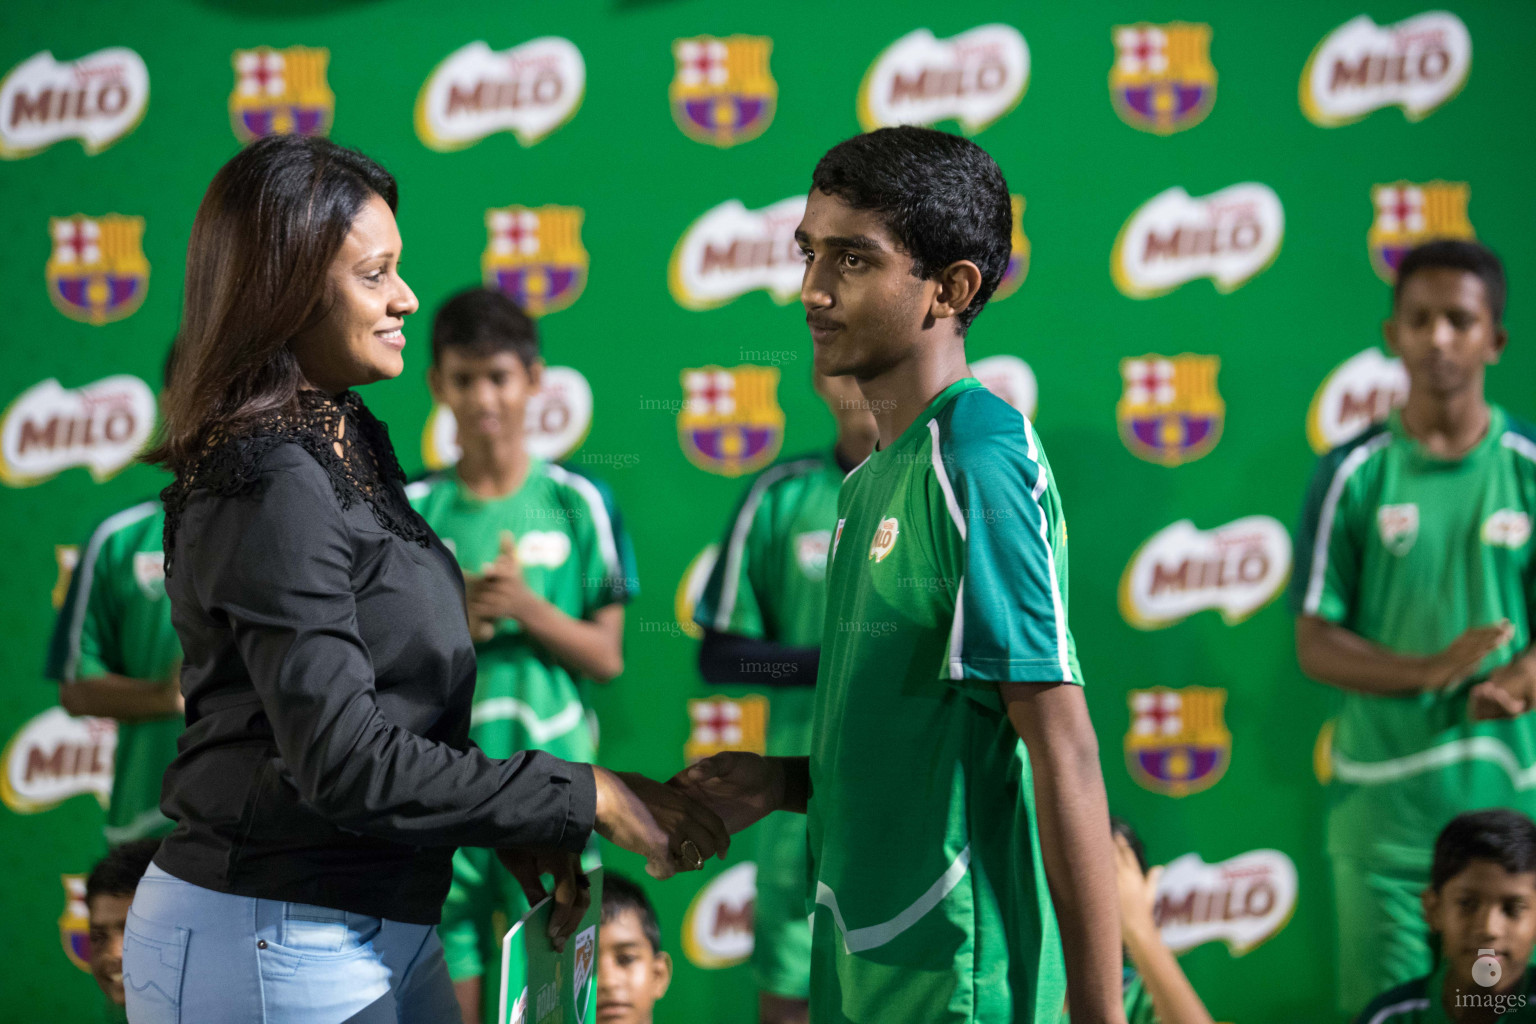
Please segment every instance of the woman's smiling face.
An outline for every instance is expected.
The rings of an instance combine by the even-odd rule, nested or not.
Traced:
[[[333,393],[352,387],[398,376],[403,371],[403,318],[418,309],[417,298],[398,273],[402,243],[393,212],[381,197],[374,196],[361,208],[328,272],[330,308],[323,320],[294,337],[293,350],[306,377],[315,387]]]

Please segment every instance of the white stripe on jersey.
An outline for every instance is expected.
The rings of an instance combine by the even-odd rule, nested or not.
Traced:
[[[159,509],[159,502],[150,500],[121,511],[107,518],[91,536],[77,564],[76,572],[80,574],[68,634],[68,652],[62,673],[65,683],[74,683],[79,662],[84,621],[94,580],[94,568],[102,546],[110,536],[154,514]]]
[[[931,438],[931,461],[945,499],[947,509],[963,542],[967,539],[968,533],[966,521],[960,512],[957,500],[943,463],[940,430],[936,419],[929,419],[928,426]],[[956,680],[963,679],[964,607],[964,574],[957,589],[954,612],[949,639],[949,678]]]
[[[1037,464],[1037,481],[1031,493],[1039,515],[1039,528],[1046,555],[1055,622],[1059,664],[1062,672],[1062,681],[1073,682],[1068,651],[1066,614],[1061,597],[1053,551],[1047,531],[1047,518],[1039,499],[1047,490],[1048,480],[1044,466],[1040,464],[1040,451],[1032,424],[1022,413],[1018,413],[1022,421],[1028,445],[1027,456]]]
[[[1502,445],[1532,461],[1536,461],[1536,444],[1526,437],[1511,431],[1502,435],[1501,440]]]
[[[1314,539],[1313,557],[1308,586],[1303,605],[1304,614],[1315,615],[1320,605],[1328,561],[1328,552],[1334,520],[1343,489],[1354,472],[1374,454],[1391,443],[1392,435],[1385,432],[1352,450],[1335,472],[1321,508],[1317,533]]]
[[[549,476],[556,482],[570,487],[578,492],[588,503],[596,524],[601,556],[611,578],[617,580],[622,578],[624,574],[617,551],[617,542],[613,527],[600,491],[587,479],[552,463],[546,463],[545,468]],[[627,592],[629,588],[626,580],[623,588]]]
[[[1355,761],[1335,750],[1331,751],[1334,776],[1341,781],[1357,785],[1383,785],[1464,762],[1480,761],[1496,765],[1506,773],[1514,790],[1522,792],[1536,787],[1536,764],[1522,766],[1519,758],[1507,743],[1494,736],[1474,736],[1445,742],[1412,754],[1371,762]]]
[[[478,726],[491,721],[517,720],[524,725],[533,744],[541,744],[571,732],[587,722],[586,710],[579,700],[570,702],[558,712],[546,719],[540,718],[530,705],[511,697],[496,697],[477,702],[472,709],[472,725]]]
[[[1067,622],[1057,577],[1053,551],[1047,531],[1047,518],[1040,500],[1049,483],[1043,467],[1039,463],[1039,452],[1032,426],[1022,413],[1018,413],[1028,445],[1028,457],[1036,463],[1038,470],[1037,481],[1031,493],[1039,515],[1040,535],[1045,548],[1056,637],[1058,663],[1063,674],[1062,681],[1073,681],[1067,642]],[[950,514],[963,541],[968,538],[968,530],[943,463],[941,430],[936,418],[928,421],[932,444],[931,459]],[[951,630],[949,648],[949,679],[963,679],[963,646],[964,640],[963,609],[963,578],[956,595],[956,608]]]
[[[943,464],[941,448],[940,429],[936,419],[929,419],[928,426],[931,437],[931,460],[945,499],[947,508],[963,541],[967,538],[967,526],[964,518],[961,514],[951,483]]]
[[[805,458],[781,464],[765,471],[752,486],[736,518],[727,547],[724,575],[714,626],[717,631],[728,631],[738,594],[739,578],[745,543],[758,507],[770,486],[787,476],[821,467],[821,459]]]
[[[849,930],[844,920],[834,891],[818,878],[815,902],[828,908],[842,937],[845,951],[851,954],[865,951],[885,945],[910,928],[920,919],[935,908],[961,880],[968,871],[971,845],[967,844],[943,874],[921,895],[903,911],[887,922]]]

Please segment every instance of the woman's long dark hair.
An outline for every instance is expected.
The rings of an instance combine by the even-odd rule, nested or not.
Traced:
[[[232,436],[263,414],[296,407],[296,396],[306,381],[289,344],[295,336],[322,320],[329,308],[328,271],[360,209],[376,194],[395,211],[398,190],[394,178],[370,158],[322,138],[287,135],[259,139],[231,159],[214,177],[196,215],[189,241],[183,314],[174,349],[174,369],[162,399],[162,420],[156,444],[140,458],[179,473],[189,468],[215,427]]]

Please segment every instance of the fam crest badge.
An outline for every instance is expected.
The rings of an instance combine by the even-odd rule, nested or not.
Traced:
[[[1401,181],[1389,184],[1373,185],[1371,192],[1375,215],[1366,239],[1372,265],[1379,277],[1389,284],[1394,283],[1397,267],[1403,256],[1415,246],[1433,239],[1470,239],[1476,237],[1467,212],[1471,189],[1467,183],[1436,181],[1420,184]]]
[[[1108,80],[1112,103],[1119,117],[1134,128],[1164,136],[1188,129],[1203,121],[1215,103],[1217,76],[1208,52],[1212,33],[1210,25],[1177,22],[1161,25],[1146,23],[1115,27],[1113,33],[1117,56]]]
[[[681,380],[686,398],[678,418],[679,443],[690,462],[705,471],[729,477],[751,473],[769,464],[778,454],[782,444],[785,416],[777,401],[776,390],[780,374],[777,368],[746,365],[730,369],[714,366],[683,370]]]
[[[69,961],[82,971],[90,972],[89,914],[85,897],[86,887],[86,876],[82,874],[62,874],[60,878],[65,892],[65,907],[59,919],[59,929],[62,948]]]
[[[1200,459],[1213,450],[1220,438],[1224,422],[1225,404],[1217,391],[1216,380],[1220,365],[1219,357],[1186,354],[1171,358],[1153,354],[1121,361],[1124,390],[1116,411],[1122,439],[1131,452],[1144,460],[1171,467]]]
[[[1178,798],[1209,789],[1224,776],[1230,761],[1232,737],[1224,722],[1225,689],[1190,686],[1178,690],[1162,687],[1130,691],[1131,724],[1125,738],[1126,765],[1138,784],[1151,791]]]
[[[677,69],[668,91],[673,118],[684,133],[696,141],[725,148],[756,139],[770,126],[776,110],[777,86],[768,66],[773,41],[768,37],[737,35],[724,38],[705,36],[675,40],[672,47]]]
[[[61,313],[75,320],[98,325],[124,319],[139,309],[145,299],[150,268],[142,248],[144,218],[110,213],[99,217],[75,216],[49,219],[53,246],[45,271],[50,298]]]
[[[297,46],[280,50],[267,47],[235,51],[232,58],[237,82],[229,100],[232,129],[242,142],[277,134],[327,135],[332,125],[335,98],[327,82],[328,49]]]
[[[535,208],[515,206],[487,210],[488,245],[481,259],[484,285],[502,291],[533,318],[568,308],[581,295],[587,280],[589,257],[581,241],[580,232],[584,214],[581,208],[551,205]]]
[[[1012,221],[1011,248],[1008,266],[1002,279],[991,298],[995,301],[1008,297],[1018,290],[1027,275],[1030,255],[1030,243],[1023,230],[1022,219],[1025,207],[1025,198],[1020,195],[1011,195]]]

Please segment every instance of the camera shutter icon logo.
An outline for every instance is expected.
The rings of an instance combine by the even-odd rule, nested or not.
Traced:
[[[1474,961],[1471,972],[1474,981],[1484,987],[1492,987],[1500,981],[1502,974],[1502,968],[1492,949],[1479,949],[1479,958]]]

